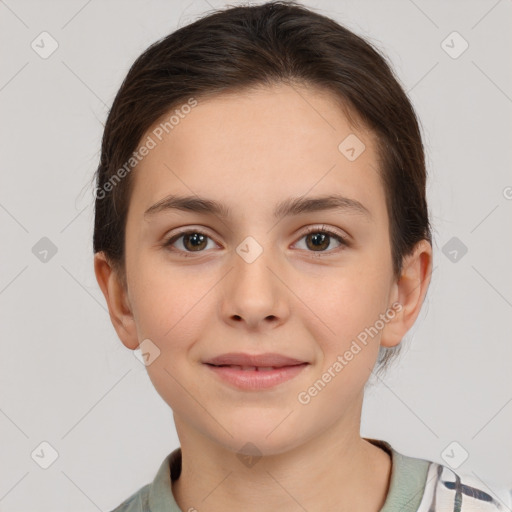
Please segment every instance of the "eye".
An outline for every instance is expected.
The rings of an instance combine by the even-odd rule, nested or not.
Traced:
[[[183,231],[174,235],[166,241],[164,242],[163,246],[171,248],[177,241],[181,241],[177,244],[179,249],[170,249],[182,253],[184,256],[188,256],[187,252],[204,252],[204,249],[207,248],[207,241],[209,240],[213,241],[208,235],[199,230],[189,230],[187,231]]]
[[[339,233],[333,230],[325,228],[325,226],[318,227],[313,226],[308,228],[301,239],[305,238],[306,242],[306,249],[310,249],[310,252],[333,252],[324,250],[330,246],[331,239],[335,239],[338,243],[338,247],[343,246],[347,246],[349,245],[345,238]]]
[[[194,255],[190,253],[204,252],[207,248],[214,248],[208,245],[209,240],[216,246],[216,242],[204,232],[198,229],[190,229],[175,234],[165,241],[164,240],[163,246],[186,257]],[[330,252],[334,250],[326,250],[331,244],[331,240],[335,239],[340,246],[348,246],[349,244],[345,238],[339,233],[333,230],[324,227],[312,226],[306,230],[306,231],[299,240],[306,239],[306,250],[319,253]]]

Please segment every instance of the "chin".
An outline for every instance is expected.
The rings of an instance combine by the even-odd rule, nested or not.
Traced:
[[[232,437],[227,434],[217,441],[221,444],[238,455],[258,456],[266,456],[277,455],[288,451],[298,446],[302,443],[299,433],[292,425],[284,425],[286,421],[282,423],[282,416],[279,421],[267,422],[259,420],[251,423],[251,418],[247,417],[244,423],[240,424],[230,423],[228,430]]]

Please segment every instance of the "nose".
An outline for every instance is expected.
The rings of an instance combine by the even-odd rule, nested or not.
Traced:
[[[290,291],[286,284],[284,273],[272,251],[257,247],[250,239],[245,246],[243,242],[233,254],[232,262],[233,266],[223,285],[222,315],[225,321],[234,324],[244,325],[247,329],[254,330],[269,328],[274,328],[286,321],[289,315],[289,305]]]

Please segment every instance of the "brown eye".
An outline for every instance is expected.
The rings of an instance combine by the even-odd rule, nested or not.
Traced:
[[[204,252],[204,250],[207,246],[209,240],[211,240],[209,236],[199,231],[188,231],[186,232],[178,233],[165,242],[163,247],[172,247],[176,242],[181,241],[177,244],[178,248],[172,249],[178,252]]]
[[[337,246],[348,246],[346,239],[336,232],[323,228],[313,227],[308,229],[301,239],[305,239],[306,249],[310,252],[315,252],[319,253],[326,252],[331,253],[334,249],[326,250],[331,246],[333,238],[339,245]]]
[[[189,256],[193,253],[205,252],[208,247],[208,242],[211,241],[214,245],[218,245],[207,234],[197,230],[189,230],[174,235],[163,244],[166,248],[183,256]],[[328,253],[335,252],[336,247],[331,247],[333,239],[338,243],[337,247],[349,245],[345,238],[335,231],[324,228],[312,227],[300,238],[305,240],[305,251],[317,253]]]

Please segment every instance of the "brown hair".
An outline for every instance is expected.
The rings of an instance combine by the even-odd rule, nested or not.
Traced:
[[[165,114],[191,98],[200,98],[226,92],[237,92],[253,87],[285,83],[314,87],[330,92],[354,126],[361,123],[376,135],[379,169],[386,195],[394,276],[400,277],[403,257],[411,253],[416,243],[423,239],[432,241],[426,197],[426,171],[423,145],[417,118],[410,102],[386,60],[371,44],[328,17],[316,13],[294,1],[272,1],[261,5],[232,7],[217,10],[174,32],[151,45],[133,63],[115,98],[104,128],[100,160],[96,173],[95,219],[93,241],[93,252],[103,251],[125,286],[124,245],[126,221],[132,186],[131,172],[118,172],[129,161],[148,129]],[[400,351],[400,344],[392,348],[381,347],[379,354],[379,369],[387,367],[389,362]]]

